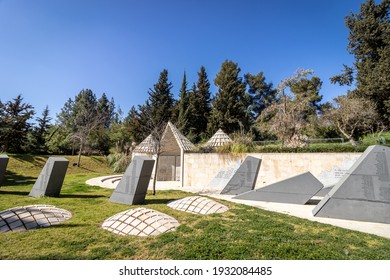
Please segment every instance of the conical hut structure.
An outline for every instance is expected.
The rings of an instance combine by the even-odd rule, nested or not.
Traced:
[[[216,147],[223,146],[229,143],[233,142],[231,138],[221,129],[219,129],[208,141],[204,146],[207,147]]]
[[[146,154],[153,155],[157,153],[157,148],[158,144],[155,138],[151,134],[141,142],[133,151],[133,153],[140,154]]]
[[[187,152],[193,151],[195,148],[194,144],[189,141],[171,122],[168,122],[160,141],[160,148],[158,151],[158,142],[151,134],[134,149],[133,155],[144,155],[156,159],[158,154],[158,158],[157,171],[157,181],[181,181],[181,185],[183,186],[184,164],[184,153]]]

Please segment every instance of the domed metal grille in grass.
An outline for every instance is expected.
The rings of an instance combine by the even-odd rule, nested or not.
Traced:
[[[141,208],[135,208],[117,214],[105,220],[102,225],[102,228],[107,230],[115,234],[125,236],[129,235],[142,236],[153,236],[158,235],[162,233],[173,231],[181,224],[177,220],[170,216],[160,212],[151,209]]]
[[[51,226],[59,224],[71,218],[72,214],[68,211],[51,205],[29,205],[27,206],[17,207],[5,210],[0,212],[0,232],[21,231],[42,228]]]
[[[169,202],[167,205],[173,209],[196,214],[207,214],[222,213],[228,211],[229,209],[228,207],[222,204],[205,197],[197,196],[191,196]]]

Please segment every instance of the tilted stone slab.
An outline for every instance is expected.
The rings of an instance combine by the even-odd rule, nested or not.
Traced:
[[[30,196],[37,197],[50,196],[54,197],[58,197],[60,193],[66,173],[69,163],[67,159],[60,157],[50,157],[43,168],[38,178],[29,194]]]
[[[0,157],[0,186],[1,186],[4,179],[7,166],[9,161],[9,157],[6,155],[1,154]]]
[[[43,228],[59,224],[71,218],[72,214],[67,210],[50,205],[30,205],[26,206],[17,207],[5,210],[0,212],[0,232],[20,231]]]
[[[197,214],[210,214],[223,213],[229,210],[227,206],[205,197],[197,196],[191,196],[169,202],[167,205],[171,208],[177,210]]]
[[[248,156],[240,166],[229,181],[225,188],[221,192],[221,194],[232,195],[236,195],[250,191],[254,189],[260,167],[261,163],[261,159],[250,156]]]
[[[110,198],[110,202],[131,205],[144,203],[152,173],[155,160],[147,157],[141,156],[135,156],[130,164],[126,170],[122,178],[115,189]]]
[[[317,193],[323,188],[323,184],[315,177],[309,172],[305,172],[305,173],[282,180],[261,188],[248,192],[239,195],[233,198],[238,199],[260,201],[272,202],[285,203],[296,204],[300,204],[304,205]]]
[[[371,222],[390,223],[390,147],[376,145],[368,147],[362,155],[344,176],[320,202],[313,210],[313,215],[319,217],[325,217],[352,220]]]
[[[180,224],[177,220],[170,216],[155,210],[143,208],[136,208],[121,212],[105,220],[102,225],[102,228],[111,232],[118,235],[127,236],[131,235],[140,236],[155,236],[167,232],[174,231]]]
[[[240,166],[240,162],[239,161],[226,168],[222,169],[221,169],[209,183],[206,188],[203,189],[202,192],[215,192],[220,193],[226,186],[229,182]]]

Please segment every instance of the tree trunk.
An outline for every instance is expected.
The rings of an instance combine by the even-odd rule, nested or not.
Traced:
[[[152,195],[155,195],[156,193],[156,184],[157,178],[158,168],[159,158],[159,154],[156,155],[156,161],[155,159],[156,164],[155,165],[155,169],[153,181],[152,191]]]
[[[81,157],[82,152],[83,148],[83,142],[81,139],[80,143],[80,147],[78,156],[77,167],[80,167]]]
[[[351,145],[356,146],[357,146],[357,142],[352,138],[350,138],[349,141],[351,144]]]
[[[337,124],[337,126],[340,132],[348,139],[351,144],[351,145],[356,146],[357,146],[357,142],[354,140],[352,135],[353,135],[354,130],[351,130],[353,131],[349,134],[344,131],[341,127],[340,124]]]

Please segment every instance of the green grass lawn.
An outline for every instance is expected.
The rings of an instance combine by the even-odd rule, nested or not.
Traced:
[[[46,159],[39,157],[33,157],[29,160],[16,159],[11,156],[7,178],[0,190],[0,211],[13,207],[34,204],[49,204],[72,211],[73,217],[61,225],[29,231],[0,233],[0,259],[155,259],[214,259],[346,259],[390,259],[390,239],[375,236],[306,220],[235,203],[219,200],[231,209],[223,214],[198,215],[177,211],[165,206],[168,201],[194,194],[178,191],[158,191],[156,196],[147,194],[145,207],[163,212],[177,219],[182,224],[176,231],[153,237],[118,236],[100,228],[100,224],[107,218],[126,209],[138,207],[111,203],[108,200],[113,190],[87,186],[84,182],[90,178],[106,174],[111,171],[104,166],[104,160],[100,158],[84,158],[85,167],[78,169],[72,165],[69,169],[60,196],[56,198],[34,198],[27,196]],[[8,177],[16,176],[27,178],[27,182],[17,183]],[[22,166],[31,164],[30,160],[36,162],[28,168]]]

